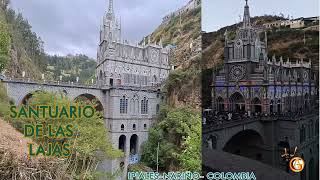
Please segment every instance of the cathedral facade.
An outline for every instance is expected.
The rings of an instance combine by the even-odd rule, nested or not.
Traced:
[[[120,22],[116,19],[113,7],[113,0],[109,0],[109,8],[104,16],[100,31],[100,40],[97,55],[97,65],[96,72],[97,82],[102,89],[102,92],[106,94],[107,99],[105,103],[107,106],[104,111],[106,121],[106,125],[109,131],[109,135],[115,148],[120,149],[124,152],[125,157],[120,159],[102,162],[101,168],[111,170],[114,172],[120,168],[124,169],[124,174],[126,174],[127,165],[139,162],[141,150],[141,145],[148,139],[148,131],[159,111],[160,105],[163,98],[160,92],[160,86],[168,76],[170,68],[168,50],[162,46],[162,42],[152,43],[148,40],[139,45],[130,43],[122,38]]]
[[[311,60],[299,60],[291,61],[287,59],[273,57],[269,60],[267,52],[267,34],[265,31],[264,41],[260,41],[260,34],[257,29],[252,26],[250,20],[249,6],[245,5],[243,24],[238,30],[234,40],[229,40],[227,31],[225,34],[224,69],[214,75],[213,105],[215,110],[224,111],[248,111],[254,113],[263,113],[267,114],[274,113],[295,112],[304,109],[309,109],[309,106],[315,104],[315,98],[317,94],[316,79],[316,75],[311,68]]]

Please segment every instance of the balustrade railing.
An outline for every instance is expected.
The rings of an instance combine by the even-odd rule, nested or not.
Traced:
[[[277,119],[286,120],[300,120],[301,117],[311,116],[315,116],[318,113],[316,109],[312,109],[314,110],[308,110],[304,111],[300,110],[295,112],[275,113],[268,113],[270,114],[262,113],[251,113],[250,117],[247,113],[243,113],[225,112],[221,112],[213,114],[210,114],[206,116],[203,116],[203,129],[214,129],[219,128],[217,129],[223,128],[229,126],[233,126],[235,125],[249,123],[254,121],[258,121],[279,120]]]
[[[13,82],[30,83],[40,84],[53,85],[60,85],[75,86],[92,87],[97,87],[99,86],[95,83],[91,84],[87,84],[78,82],[67,81],[69,82],[62,81],[58,81],[42,80],[36,80],[28,78],[7,78],[2,80],[2,81],[7,82]]]
[[[88,84],[90,83],[84,83],[68,81],[67,82],[63,81],[59,81],[41,80],[36,80],[28,78],[14,78],[11,77],[7,78],[3,78],[2,81],[7,82],[28,83],[33,84],[52,85],[70,86],[81,87],[101,88],[120,88],[139,89],[145,89],[150,90],[157,91],[162,87],[159,85],[146,86],[138,85],[140,86],[124,85],[110,85],[103,83],[99,81],[94,83]]]

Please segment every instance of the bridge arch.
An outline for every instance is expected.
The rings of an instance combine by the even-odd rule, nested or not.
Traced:
[[[263,160],[263,153],[261,149],[261,148],[264,144],[264,141],[262,135],[258,132],[256,130],[248,129],[249,130],[244,130],[237,133],[230,138],[226,143],[223,148],[223,151],[242,156],[252,159],[258,160],[261,161]]]
[[[92,102],[96,104],[95,108],[98,112],[99,111],[103,112],[104,110],[104,108],[101,101],[100,102],[99,98],[94,95],[87,93],[82,94],[78,95],[75,99],[74,97],[74,100],[77,101],[81,100],[88,101]]]
[[[32,97],[35,93],[46,92],[42,90],[38,90],[31,92],[27,92],[27,94],[23,95],[21,98],[21,100],[19,100],[17,105],[27,105],[28,102]]]

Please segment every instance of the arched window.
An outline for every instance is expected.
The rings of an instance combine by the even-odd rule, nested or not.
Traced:
[[[139,99],[137,95],[134,95],[132,99],[130,101],[130,113],[133,115],[137,115],[139,112]]]
[[[145,96],[142,101],[141,99],[141,114],[148,114],[148,101]]]
[[[133,124],[133,130],[136,130],[136,124]]]
[[[124,131],[124,124],[122,124],[121,127],[121,131]]]
[[[135,101],[133,97],[130,101],[130,113],[134,115],[135,113]]]
[[[128,100],[124,95],[120,100],[120,114],[127,114],[128,106]]]
[[[146,131],[147,127],[147,124],[144,124],[144,128]]]

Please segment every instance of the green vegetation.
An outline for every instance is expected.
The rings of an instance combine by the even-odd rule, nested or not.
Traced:
[[[128,172],[154,172],[152,168],[151,170],[151,168],[146,166],[142,163],[138,163],[138,164],[129,165],[128,168]]]
[[[91,78],[95,79],[94,77],[96,64],[95,60],[91,59],[88,57],[84,55],[78,54],[80,55],[71,56],[73,55],[65,56],[52,56],[46,55],[47,64],[46,71],[46,75],[51,79],[55,80],[59,80],[60,78],[60,74],[62,77],[62,81],[66,81],[65,82],[69,81],[76,82],[76,78],[79,77],[79,82],[83,83],[90,82],[91,82]]]
[[[8,7],[9,0],[1,2],[0,16],[1,22],[6,28],[11,40],[8,46],[9,50],[8,56],[11,57],[7,59],[6,74],[15,76],[20,75],[21,77],[21,72],[24,71],[31,77],[40,77],[39,72],[43,71],[45,67],[43,44],[42,40],[35,33],[31,31],[31,26],[26,19],[24,19],[21,13],[17,13],[12,9]]]
[[[2,17],[4,16],[0,16],[0,74],[6,66],[7,66],[9,58],[9,53],[11,41],[10,33],[8,32],[8,28],[4,18]],[[3,9],[3,6],[2,7]]]
[[[159,169],[163,171],[170,171],[174,170],[187,171],[201,171],[201,119],[199,114],[188,108],[175,108],[164,106],[161,109],[158,121],[154,127],[150,129],[148,141],[144,145],[142,159],[143,163],[154,169],[156,169],[157,164],[156,159],[158,144],[159,142]]]
[[[6,117],[4,116],[8,115],[10,104],[10,100],[7,95],[6,92],[6,90],[3,84],[0,81],[0,117]]]
[[[274,55],[278,58],[282,56],[285,59],[290,58],[291,60],[304,59],[306,60],[311,59],[314,65],[318,65],[319,49],[319,32],[314,30],[293,29],[287,28],[282,28],[280,29],[275,29],[268,31],[268,42],[269,58]]]
[[[190,51],[189,47],[190,43],[194,41],[200,37],[201,33],[201,8],[197,8],[190,11],[181,14],[181,16],[177,16],[173,17],[170,21],[165,24],[161,24],[151,35],[151,42],[159,42],[161,38],[164,46],[171,44],[177,47],[172,58],[171,59],[170,63],[176,65],[181,65],[185,63],[186,52]]]
[[[305,59],[305,60],[310,59],[314,65],[318,65],[319,49],[319,31],[307,29],[309,27],[297,29],[293,29],[286,27],[282,27],[268,30],[268,55],[270,59],[274,54],[278,60],[282,55],[284,59],[290,58],[290,60]],[[212,68],[223,61],[224,34],[227,29],[228,31],[228,37],[231,41],[235,36],[236,30],[242,24],[233,24],[233,25],[222,28],[217,31],[203,34],[202,46],[204,50],[202,63],[204,69],[208,69]],[[278,20],[283,20],[284,18],[276,16],[270,16],[266,15],[264,16],[258,16],[251,19],[251,22],[255,25],[261,25],[265,23],[272,22]],[[261,33],[261,39],[265,38],[264,37],[264,33]],[[304,42],[304,36],[306,41]],[[221,67],[220,65],[217,66]]]
[[[171,71],[170,73],[167,80],[166,79],[165,90],[167,92],[172,92],[177,86],[181,86],[184,82],[188,76],[188,71],[185,71],[181,69],[177,69],[179,70]]]
[[[45,53],[43,47],[44,43],[36,33],[32,31],[32,27],[27,20],[23,17],[21,13],[17,13],[12,9],[8,7],[10,0],[4,0],[0,2],[0,67],[3,66],[5,71],[5,75],[8,76],[21,77],[24,70],[26,74],[26,77],[38,80],[41,79],[41,74],[45,74],[45,78],[48,80],[59,80],[59,76],[63,75],[63,81],[76,81],[76,77],[79,77],[80,82],[84,83],[90,79],[94,74],[96,62],[84,55],[52,56]],[[0,71],[4,69],[1,67]]]
[[[96,111],[93,117],[89,118],[84,117],[73,119],[61,117],[61,118],[50,119],[36,118],[37,117],[28,118],[10,119],[11,124],[23,134],[23,128],[25,124],[41,124],[45,126],[51,123],[54,127],[65,126],[68,124],[72,124],[74,128],[74,137],[64,138],[60,140],[55,139],[51,139],[47,137],[43,138],[32,138],[37,144],[58,143],[69,143],[71,146],[71,155],[67,158],[60,157],[59,163],[51,169],[45,168],[48,171],[58,179],[62,177],[69,177],[72,179],[94,179],[98,175],[103,173],[96,172],[97,165],[101,160],[106,158],[111,159],[123,156],[121,151],[113,149],[112,145],[107,136],[107,131],[104,124],[104,120],[101,112]],[[33,96],[28,100],[27,104],[34,108],[38,105],[57,106],[61,107],[90,105],[95,107],[97,102],[86,100],[87,101],[79,100],[76,102],[71,102],[68,98],[61,94],[56,94],[45,92],[38,92],[31,95]],[[54,162],[59,159],[53,157]],[[4,95],[0,94],[1,98]],[[109,173],[107,177],[111,176]],[[49,118],[49,115],[45,116]],[[9,119],[7,114],[7,119]]]

